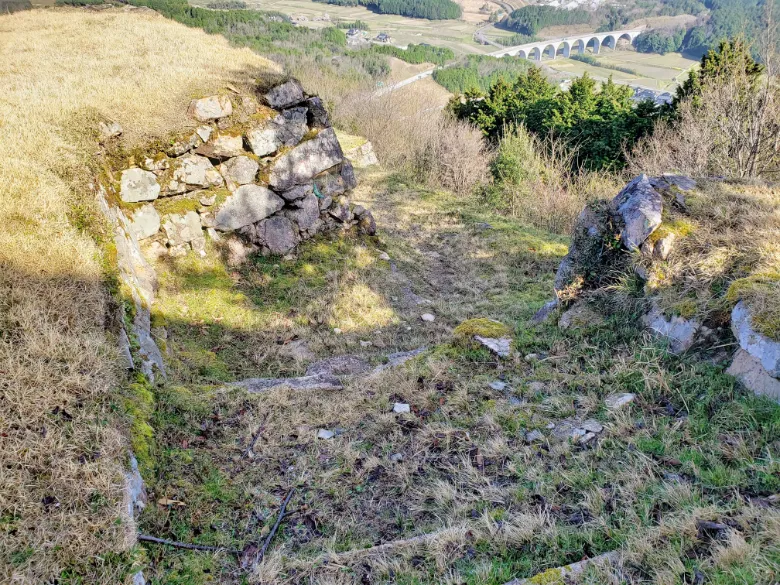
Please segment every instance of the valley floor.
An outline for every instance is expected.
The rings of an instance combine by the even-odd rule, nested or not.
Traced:
[[[310,241],[290,260],[256,258],[239,268],[228,268],[213,249],[205,259],[183,258],[157,270],[163,276],[155,325],[166,328],[169,380],[156,394],[151,424],[156,433],[145,466],[151,502],[140,519],[140,532],[176,540],[249,551],[251,559],[270,533],[286,495],[294,490],[277,534],[251,579],[233,555],[144,545],[150,583],[460,583],[501,584],[615,550],[622,559],[612,567],[591,567],[581,580],[590,583],[769,583],[778,575],[780,527],[775,494],[780,491],[776,458],[780,416],[777,405],[742,393],[719,366],[673,358],[641,332],[628,308],[603,307],[608,321],[597,328],[560,331],[554,322],[531,327],[529,319],[550,296],[553,272],[566,250],[566,238],[533,230],[484,210],[477,201],[420,189],[382,171],[362,175],[355,199],[373,209],[379,224],[378,238],[343,237]],[[243,378],[301,376],[313,362],[343,355],[343,390],[311,391],[282,388],[256,394],[226,384]],[[453,327],[475,316],[496,319],[514,330],[514,356],[501,360],[484,348],[455,341]],[[402,366],[379,368],[393,353],[425,349]],[[634,393],[637,399],[621,408],[607,409],[604,398],[615,393]],[[556,571],[545,573],[534,582],[561,582]],[[393,413],[395,403],[410,405],[409,413]]]

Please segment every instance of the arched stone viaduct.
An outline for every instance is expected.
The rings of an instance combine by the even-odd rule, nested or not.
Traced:
[[[572,51],[582,54],[590,47],[594,54],[598,54],[603,45],[614,50],[618,41],[624,39],[631,42],[646,29],[632,29],[600,33],[592,33],[542,41],[515,46],[490,53],[490,55],[499,58],[507,55],[520,57],[540,61],[544,58],[554,59],[561,51],[562,57],[569,57]]]

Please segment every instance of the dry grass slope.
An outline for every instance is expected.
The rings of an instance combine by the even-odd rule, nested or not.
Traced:
[[[0,129],[0,340],[0,539],[0,583],[41,583],[75,562],[91,565],[85,582],[118,582],[101,564],[100,555],[132,545],[132,527],[124,518],[121,486],[126,443],[113,423],[111,392],[118,387],[114,344],[104,328],[109,301],[104,284],[102,251],[77,223],[93,206],[88,184],[95,168],[95,129],[100,118],[114,119],[124,127],[128,147],[187,124],[183,116],[191,96],[222,88],[227,81],[239,84],[273,66],[248,50],[232,49],[224,39],[178,25],[153,14],[117,11],[49,10],[0,16]]]

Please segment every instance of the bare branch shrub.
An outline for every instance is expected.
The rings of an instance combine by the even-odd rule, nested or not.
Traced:
[[[662,121],[657,124],[653,134],[638,143],[628,158],[630,170],[635,173],[659,174],[665,172],[676,172],[693,176],[719,176],[739,178],[776,176],[780,170],[780,91],[775,77],[767,75],[757,80],[751,78],[743,71],[731,71],[729,75],[719,78],[704,88],[700,97],[701,106],[696,106],[691,100],[681,103],[676,121]]]
[[[390,169],[409,172],[417,179],[433,187],[441,187],[462,194],[470,193],[476,185],[486,180],[488,175],[489,152],[479,131],[466,123],[450,119],[439,107],[429,107],[424,94],[401,91],[380,95],[370,92],[355,93],[335,106],[334,121],[338,126],[366,137],[372,142],[383,165]]]

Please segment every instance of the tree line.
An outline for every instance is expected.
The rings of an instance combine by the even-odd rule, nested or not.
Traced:
[[[344,6],[364,6],[373,11],[385,14],[396,14],[416,18],[423,18],[431,20],[458,19],[462,13],[461,7],[450,0],[316,0],[314,1]]]

